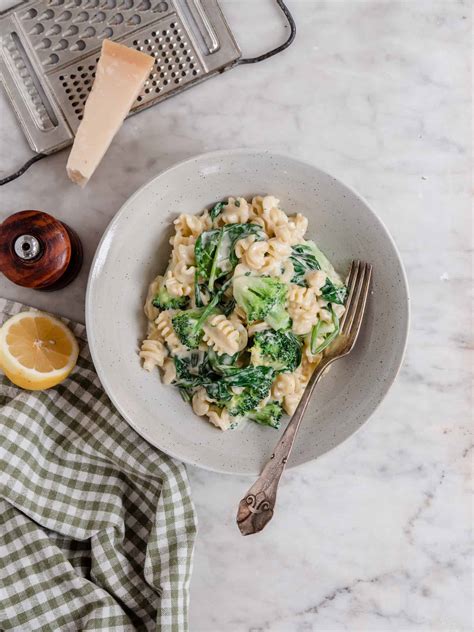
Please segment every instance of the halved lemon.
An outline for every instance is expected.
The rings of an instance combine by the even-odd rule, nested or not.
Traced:
[[[77,342],[73,334],[61,321],[46,313],[32,311],[19,313],[6,321],[0,329],[0,365],[6,375],[15,385],[28,390],[42,390],[53,387],[63,381],[69,374],[75,366],[79,351]]]

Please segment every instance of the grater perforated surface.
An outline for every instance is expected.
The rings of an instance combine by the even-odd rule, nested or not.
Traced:
[[[142,33],[139,38],[135,33],[120,41],[126,45],[155,56],[155,65],[134,107],[138,107],[152,101],[159,95],[171,92],[179,85],[198,76],[204,69],[193,46],[184,33],[181,21],[176,14],[172,14],[156,22],[149,33]],[[99,56],[95,53],[64,69],[49,74],[48,78],[55,93],[64,92],[65,98],[63,110],[70,126],[75,131],[82,119],[83,107],[94,81],[96,66]]]
[[[120,39],[141,27],[145,27],[163,15],[170,12],[169,2],[155,1],[152,6],[151,0],[50,0],[46,2],[42,1],[30,3],[19,15],[20,24],[25,38],[29,40],[40,62],[47,72],[76,59],[78,54],[84,55],[97,49],[97,40],[110,39]]]
[[[84,105],[92,86],[103,40],[111,39],[154,56],[156,64],[133,108],[132,112],[149,106],[231,66],[240,56],[240,52],[216,0],[190,0],[34,0],[25,2],[7,13],[0,20],[0,70],[3,81],[32,147],[37,151],[51,152],[70,143],[82,117]]]

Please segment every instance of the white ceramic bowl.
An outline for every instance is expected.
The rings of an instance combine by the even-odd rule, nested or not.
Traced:
[[[271,193],[281,200],[281,206],[289,214],[301,212],[309,218],[308,238],[314,239],[340,272],[345,274],[352,259],[361,258],[374,266],[373,291],[357,346],[350,356],[337,362],[317,387],[301,428],[289,465],[294,466],[315,458],[338,445],[361,427],[381,402],[396,376],[404,354],[409,322],[409,300],[406,276],[394,242],[377,216],[358,195],[334,178],[313,166],[285,156],[250,150],[231,150],[205,154],[185,161],[163,172],[135,193],[125,204],[106,230],[97,251],[89,278],[86,307],[87,328],[93,360],[102,384],[117,408],[134,429],[152,444],[180,460],[219,472],[257,475],[268,458],[279,436],[279,432],[253,424],[245,424],[244,429],[222,432],[194,414],[175,389],[161,384],[157,372],[147,373],[140,367],[138,348],[146,328],[143,306],[148,284],[157,273],[163,271],[170,254],[169,238],[172,232],[172,221],[179,213],[195,213],[229,195],[249,196]]]

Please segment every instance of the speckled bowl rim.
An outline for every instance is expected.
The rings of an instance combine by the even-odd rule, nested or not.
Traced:
[[[302,160],[282,153],[259,149],[238,148],[229,150],[223,149],[194,155],[165,168],[135,191],[123,204],[107,226],[97,246],[89,272],[86,293],[85,315],[89,346],[92,360],[99,378],[104,389],[114,405],[122,416],[136,432],[152,445],[175,459],[205,470],[236,476],[256,476],[252,473],[227,470],[207,465],[192,458],[183,459],[181,455],[168,448],[164,449],[155,441],[124,412],[108,381],[106,373],[102,368],[97,351],[94,347],[93,336],[88,334],[93,330],[92,282],[101,254],[102,247],[106,242],[109,234],[120,221],[128,206],[159,178],[190,163],[205,159],[213,159],[225,156],[252,154],[260,154],[269,158],[290,160],[296,165],[313,168],[330,177],[349,193],[363,203],[390,243],[399,265],[405,298],[404,311],[402,315],[405,325],[403,331],[403,344],[399,345],[396,366],[382,393],[363,422],[339,443],[304,463],[288,463],[287,469],[301,467],[312,461],[319,459],[336,449],[361,430],[381,405],[399,374],[404,358],[408,342],[411,318],[411,301],[406,271],[398,248],[389,230],[364,197],[353,188],[311,162]]]

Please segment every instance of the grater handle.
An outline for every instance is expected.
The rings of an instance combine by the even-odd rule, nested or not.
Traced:
[[[15,172],[11,174],[0,179],[0,187],[11,182],[23,175],[34,163],[48,156],[46,153],[37,153],[25,163]]]
[[[235,66],[239,65],[257,63],[265,60],[281,52],[290,46],[294,41],[296,34],[296,24],[290,11],[283,0],[276,0],[277,3],[284,15],[290,27],[290,32],[289,36],[285,42],[277,47],[265,53],[255,57],[245,58],[241,58],[235,62]]]

